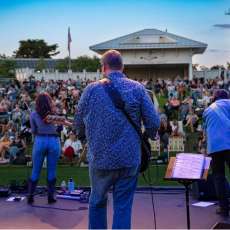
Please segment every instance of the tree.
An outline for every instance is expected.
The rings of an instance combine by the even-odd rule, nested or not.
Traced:
[[[16,65],[15,61],[12,60],[0,59],[0,76],[9,77],[10,77],[14,76],[14,72],[16,67]]]
[[[215,65],[210,68],[212,70],[216,70],[220,69],[224,70],[226,68],[222,65]]]
[[[69,61],[68,56],[67,58],[60,60],[57,61],[56,68],[59,72],[67,72],[68,70],[68,59]]]
[[[100,67],[100,59],[96,56],[91,57],[84,55],[85,56],[81,56],[76,59],[72,61],[72,69],[74,72],[83,71],[84,69],[89,72],[96,72]]]
[[[195,63],[197,64],[193,64],[193,66],[192,64],[193,70],[198,70],[199,66],[199,64]]]
[[[14,51],[16,59],[17,58],[50,58],[60,53],[61,52],[57,51],[58,46],[57,44],[49,45],[43,40],[41,39],[29,39],[27,40],[23,40],[19,41],[20,45],[18,50]]]
[[[230,62],[227,62],[227,69],[230,70]]]
[[[41,71],[45,69],[46,68],[46,64],[43,58],[40,58],[38,62],[36,67],[36,71]]]
[[[89,72],[96,72],[100,67],[100,62],[99,58],[95,56],[91,57],[84,55],[86,56],[81,56],[76,59],[72,59],[71,62],[71,68],[73,72],[82,72],[84,69]],[[69,61],[68,57],[64,58],[66,59],[58,60],[56,65],[56,69],[61,72],[67,72],[69,67]]]
[[[208,66],[202,65],[198,68],[201,68],[199,69],[203,71],[204,70],[208,70],[210,68],[206,67]]]
[[[0,54],[0,59],[6,59],[6,55],[4,54]]]

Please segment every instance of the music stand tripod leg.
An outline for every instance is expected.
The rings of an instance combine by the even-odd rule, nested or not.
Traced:
[[[185,183],[185,188],[186,202],[186,208],[187,222],[187,229],[190,229],[190,214],[189,199],[189,185],[191,184]]]
[[[181,184],[185,186],[185,190],[186,206],[186,213],[187,225],[187,229],[190,229],[190,207],[189,202],[190,204],[189,199],[189,187],[192,183],[191,181],[187,181],[184,180],[180,181]]]

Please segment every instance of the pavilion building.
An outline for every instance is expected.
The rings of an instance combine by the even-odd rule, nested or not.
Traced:
[[[188,78],[192,81],[193,77],[192,58],[194,54],[203,54],[207,47],[207,44],[170,33],[154,29],[145,29],[140,31],[120,37],[98,44],[91,46],[90,49],[100,54],[101,54],[110,49],[115,49],[122,53],[125,69],[125,73],[131,78],[136,79],[173,79],[177,77]]]

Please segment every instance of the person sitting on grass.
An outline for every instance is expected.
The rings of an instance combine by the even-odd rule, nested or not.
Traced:
[[[12,139],[12,143],[10,144],[9,149],[10,159],[11,163],[20,164],[25,164],[26,162],[25,156],[26,144],[22,137],[17,133],[15,138]]]
[[[160,127],[158,131],[158,135],[159,133],[161,143],[163,146],[163,157],[164,161],[166,160],[167,156],[168,147],[169,141],[169,137],[171,136],[172,132],[172,128],[169,121],[170,120],[162,119],[161,118]]]
[[[198,145],[198,152],[205,155],[207,154],[207,141],[205,135],[205,134],[202,130],[199,135],[199,139],[197,140],[199,140]]]
[[[5,156],[6,152],[8,149],[11,143],[10,139],[7,134],[6,132],[0,140],[0,160],[4,161],[5,160]]]
[[[172,131],[171,136],[174,136],[177,137],[182,135],[179,133],[179,125],[177,120],[174,120],[170,123]]]
[[[195,114],[193,109],[192,108],[186,118],[186,122],[187,120],[185,127],[189,127],[191,132],[193,133],[194,132],[194,128],[197,128],[198,124],[198,116]]]
[[[80,140],[78,140],[75,133],[71,131],[69,134],[69,138],[65,141],[63,149],[64,156],[70,160],[72,166],[74,157],[80,158],[80,151],[82,150],[82,146]]]

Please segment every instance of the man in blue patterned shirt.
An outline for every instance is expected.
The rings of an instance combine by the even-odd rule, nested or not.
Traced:
[[[91,193],[89,205],[89,229],[97,228],[106,229],[107,225],[106,209],[107,205],[107,195],[110,188],[113,187],[113,206],[114,210],[113,221],[113,229],[127,229],[131,228],[131,212],[134,194],[136,187],[141,153],[140,138],[135,130],[121,110],[117,109],[110,98],[105,89],[104,81],[111,81],[113,85],[119,92],[125,104],[125,109],[136,125],[140,128],[142,122],[149,137],[153,139],[159,127],[160,120],[158,115],[150,98],[143,85],[135,81],[128,79],[123,73],[123,65],[122,58],[119,52],[114,50],[110,50],[105,53],[102,58],[102,69],[105,79],[88,85],[84,91],[81,97],[77,107],[75,119],[75,124],[77,132],[80,137],[86,137],[88,144],[88,151],[89,171],[91,186]]]

